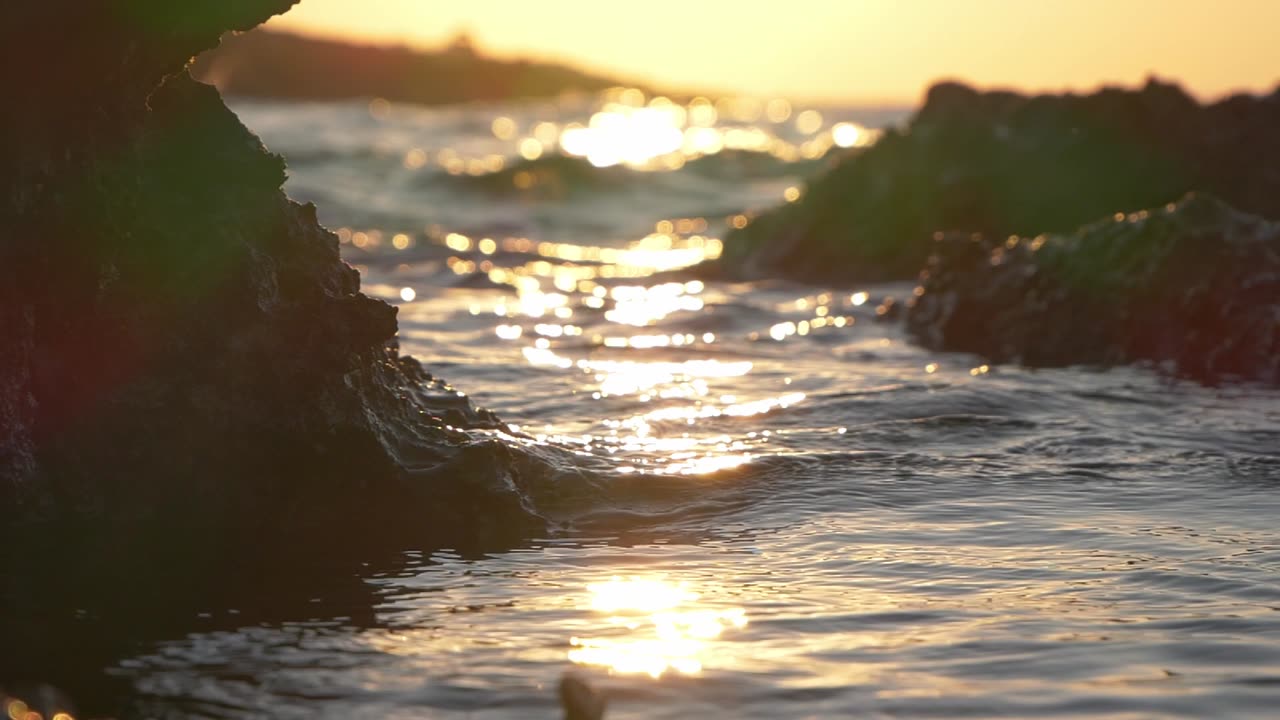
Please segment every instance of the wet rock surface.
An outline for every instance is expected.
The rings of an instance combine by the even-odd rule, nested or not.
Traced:
[[[875,146],[850,156],[810,183],[798,201],[766,212],[726,238],[724,256],[707,273],[730,278],[785,277],[842,284],[912,278],[931,254],[933,232],[981,233],[990,238],[1068,232],[1100,218],[1173,202],[1189,191],[1209,191],[1236,208],[1265,217],[1280,218],[1280,106],[1280,89],[1265,97],[1237,96],[1202,106],[1176,86],[1153,81],[1138,90],[1106,89],[1093,94],[1027,96],[1009,92],[981,92],[957,83],[943,83],[930,88],[924,105],[904,130],[890,130]]]
[[[1242,213],[1211,197],[1193,194],[1175,205],[1123,215],[1086,226],[1073,234],[990,240],[970,234],[940,234],[921,278],[921,294],[912,301],[907,320],[909,331],[927,347],[976,353],[995,362],[1020,362],[1031,366],[1104,365],[1144,361],[1202,381],[1245,379],[1274,385],[1280,382],[1280,224]]]
[[[336,562],[395,548],[434,546],[479,547],[512,542],[545,529],[522,489],[528,468],[479,432],[502,424],[390,347],[397,329],[395,308],[359,293],[359,275],[339,258],[337,238],[317,223],[314,208],[292,202],[283,195],[284,167],[226,108],[214,88],[193,81],[183,69],[193,54],[214,45],[224,30],[248,28],[291,6],[293,0],[242,0],[194,6],[139,0],[82,3],[68,0],[11,6],[0,12],[0,75],[18,96],[0,123],[0,514],[5,518],[0,535],[0,629],[8,643],[0,678],[58,669],[59,648],[35,638],[71,604],[83,611],[95,596],[115,594],[119,603],[160,603],[303,554]]]

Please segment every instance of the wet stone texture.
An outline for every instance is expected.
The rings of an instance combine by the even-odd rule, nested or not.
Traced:
[[[1265,97],[1237,96],[1203,106],[1176,86],[1152,81],[1139,90],[1105,89],[1094,94],[1026,96],[1004,91],[981,92],[955,82],[932,86],[921,109],[904,129],[888,131],[876,145],[843,158],[829,172],[811,181],[797,201],[763,213],[744,228],[728,234],[722,259],[707,270],[708,274],[732,278],[783,277],[844,284],[913,278],[933,250],[931,238],[934,232],[980,233],[990,238],[1069,232],[1102,218],[1174,202],[1190,191],[1209,191],[1235,208],[1276,220],[1280,214],[1280,89]]]
[[[933,254],[921,276],[921,294],[912,300],[907,321],[910,332],[927,347],[976,353],[994,361],[1015,361],[1034,366],[1101,365],[1146,361],[1183,375],[1210,382],[1236,378],[1280,384],[1280,225],[1234,210],[1215,198],[1192,194],[1175,205],[1123,215],[1086,226],[1073,234],[990,240],[971,234],[938,234]]]
[[[53,566],[71,594],[161,572],[174,589],[191,577],[213,578],[283,554],[358,555],[380,548],[483,545],[514,541],[544,528],[522,490],[521,464],[473,431],[501,424],[390,347],[397,330],[395,309],[360,293],[358,274],[339,258],[337,238],[317,223],[314,208],[292,202],[283,195],[284,167],[227,109],[214,89],[191,80],[184,69],[191,56],[215,44],[224,30],[249,28],[292,5],[292,0],[238,0],[194,6],[145,0],[112,1],[55,0],[11,5],[0,11],[0,75],[15,95],[0,123],[0,410],[1,616],[18,619],[47,601],[31,591],[32,578]]]

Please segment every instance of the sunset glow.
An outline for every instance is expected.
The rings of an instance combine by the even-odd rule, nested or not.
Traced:
[[[931,0],[910,3],[858,0],[801,0],[783,5],[720,0],[651,0],[638,10],[636,5],[580,0],[542,0],[538,2],[423,3],[418,0],[371,0],[359,4],[336,0],[307,0],[269,25],[278,29],[424,47],[442,46],[458,31],[471,32],[481,50],[499,55],[559,59],[591,70],[679,90],[866,102],[914,102],[929,82],[941,77],[961,78],[982,85],[1005,85],[1030,89],[1092,88],[1102,83],[1139,84],[1149,73],[1177,80],[1201,96],[1217,96],[1236,89],[1269,90],[1280,80],[1280,47],[1273,42],[1274,29],[1280,26],[1280,4],[1264,0],[1238,0],[1225,11],[1191,0],[1151,3],[1092,0],[1053,4],[995,0],[976,4]]]

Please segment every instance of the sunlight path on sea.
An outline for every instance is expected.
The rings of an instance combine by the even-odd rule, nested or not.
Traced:
[[[486,316],[492,319],[493,335],[504,344],[515,345],[526,363],[537,371],[561,374],[573,387],[571,394],[580,408],[544,423],[512,423],[511,430],[535,439],[611,458],[620,473],[703,474],[739,466],[771,451],[768,444],[775,431],[762,422],[758,430],[744,430],[740,419],[767,415],[804,402],[807,394],[793,387],[790,376],[759,381],[754,362],[716,336],[714,313],[725,298],[700,280],[678,280],[672,271],[719,256],[721,241],[696,234],[685,236],[675,230],[676,223],[663,221],[654,233],[624,248],[587,247],[509,239],[500,242],[448,233],[441,243],[452,252],[445,265],[458,277],[480,276],[492,288],[422,297],[412,285],[372,284],[366,289],[394,300],[399,294],[405,346],[416,352],[417,322],[460,313],[462,301],[480,329]],[[789,337],[838,333],[855,325],[855,311],[869,316],[865,295],[823,293],[782,303],[775,312],[796,318],[750,330],[745,340],[782,346]],[[600,417],[581,433],[582,418]],[[780,378],[776,391],[760,392]]]
[[[369,559],[360,576],[375,596],[371,617],[361,617],[345,598],[317,594],[313,612],[295,622],[248,622],[228,608],[210,607],[198,631],[128,660],[118,670],[170,717],[377,718],[554,718],[556,681],[569,670],[610,695],[610,718],[777,717],[1271,717],[1280,669],[1280,554],[1276,395],[1253,388],[1204,388],[1139,368],[1030,370],[920,349],[893,319],[915,284],[836,288],[777,282],[732,283],[690,274],[686,266],[722,253],[724,231],[753,222],[748,208],[803,197],[795,164],[769,153],[784,134],[802,162],[805,143],[861,145],[863,126],[825,111],[816,130],[795,137],[802,109],[736,121],[731,107],[685,103],[680,150],[646,158],[674,144],[675,107],[618,94],[582,108],[523,106],[428,110],[395,107],[372,119],[363,104],[250,110],[279,122],[267,145],[292,150],[290,192],[309,192],[334,214],[344,256],[363,271],[366,291],[399,306],[400,348],[503,419],[503,429],[466,431],[520,460],[523,486],[552,523],[547,537],[501,550],[450,548]],[[764,137],[769,159],[703,150]],[[642,130],[633,147],[618,145],[629,126]]]

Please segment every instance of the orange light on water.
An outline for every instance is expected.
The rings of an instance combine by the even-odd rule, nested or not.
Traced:
[[[686,583],[676,583],[663,579],[622,578],[614,576],[609,582],[588,584],[590,610],[609,616],[605,620],[615,630],[597,637],[571,637],[568,659],[575,664],[604,667],[617,674],[646,674],[657,680],[670,670],[685,675],[701,674],[707,662],[713,662],[714,642],[728,630],[745,628],[749,621],[742,607],[714,607],[700,602],[702,595],[689,589]]]
[[[413,148],[404,155],[403,164],[406,169],[417,169],[421,168],[427,164],[429,158],[426,152],[420,148]]]
[[[672,609],[686,602],[697,600],[700,595],[689,590],[684,583],[675,584],[662,580],[650,580],[634,578],[623,579],[615,576],[608,582],[588,585],[588,590],[591,594],[591,609],[607,613],[630,612],[652,613]]]
[[[855,124],[847,122],[842,122],[833,126],[831,132],[833,142],[838,146],[844,148],[854,147],[864,140],[866,136],[866,130]]]
[[[535,137],[530,137],[522,140],[519,146],[519,153],[525,160],[532,161],[541,157],[544,151],[544,142]]]
[[[512,138],[516,131],[516,124],[512,118],[504,116],[499,116],[492,121],[491,130],[494,136],[499,139],[508,140]]]
[[[823,119],[821,113],[815,110],[805,110],[798,114],[795,121],[795,127],[801,134],[810,135],[815,133],[822,127]]]

